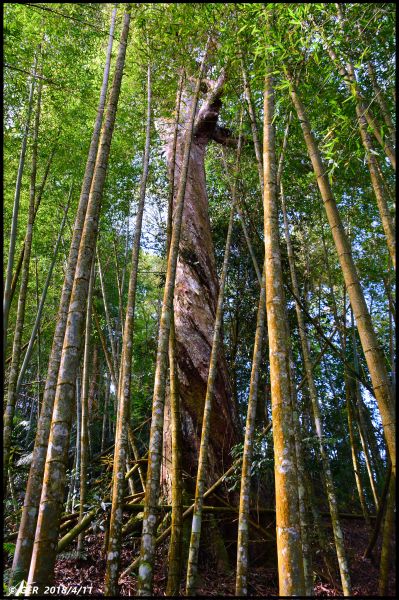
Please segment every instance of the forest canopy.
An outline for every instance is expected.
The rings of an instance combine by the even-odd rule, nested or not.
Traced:
[[[395,268],[396,99],[395,94],[395,5],[391,3],[5,3],[3,31],[3,231],[3,462],[5,595],[223,595],[252,596],[395,595]]]

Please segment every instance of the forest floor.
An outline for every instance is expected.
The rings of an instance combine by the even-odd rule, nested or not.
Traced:
[[[56,584],[92,586],[91,595],[102,595],[104,588],[105,558],[103,550],[103,533],[86,537],[86,557],[77,559],[73,551],[58,558],[56,565]],[[378,595],[378,577],[379,571],[378,562],[361,558],[369,538],[369,533],[362,522],[346,520],[342,523],[350,566],[354,596],[365,597]],[[233,596],[235,582],[234,571],[226,575],[217,572],[213,565],[203,563],[200,573],[198,596]],[[250,597],[277,596],[278,592],[277,568],[256,567],[250,570],[248,593]],[[154,576],[154,595],[163,596],[167,578],[167,542],[157,550],[157,566]],[[315,596],[324,597],[343,595],[337,586],[316,574],[315,589]],[[127,543],[122,552],[122,567],[125,568],[137,556],[139,548],[139,538]],[[127,576],[120,590],[120,596],[134,596],[136,588],[136,576]],[[389,586],[389,596],[395,597],[396,582],[395,561],[393,556]],[[318,572],[322,571],[322,565],[316,563],[315,568]],[[374,550],[374,556],[379,557],[380,546]],[[180,592],[184,595],[184,584]]]

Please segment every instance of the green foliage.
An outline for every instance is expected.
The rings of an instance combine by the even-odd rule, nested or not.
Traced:
[[[353,253],[374,324],[389,365],[392,355],[387,293],[381,275],[394,295],[394,278],[358,130],[354,100],[325,49],[329,42],[343,65],[349,58],[354,62],[360,90],[382,124],[366,64],[371,60],[390,113],[394,116],[395,48],[393,3],[344,4],[344,25],[338,28],[335,4],[181,3],[141,4],[132,7],[132,24],[101,213],[98,244],[115,343],[120,351],[122,342],[117,277],[125,270],[122,298],[122,320],[126,304],[134,223],[139,191],[145,133],[146,69],[150,60],[153,80],[153,120],[172,119],[180,70],[184,69],[187,77],[194,76],[209,32],[215,36],[207,77],[216,78],[224,66],[228,72],[219,121],[237,137],[243,110],[243,146],[238,184],[239,198],[259,266],[263,261],[263,210],[250,126],[243,91],[240,55],[242,51],[259,127],[262,121],[265,66],[272,64],[276,91],[276,146],[278,155],[291,105],[286,67],[293,71],[323,156],[344,225],[352,242]],[[47,273],[70,184],[74,185],[67,225],[45,306],[40,335],[40,347],[36,344],[17,405],[13,471],[18,489],[23,489],[28,467],[20,458],[31,450],[37,416],[35,406],[43,391],[65,266],[101,83],[112,4],[48,4],[45,11],[37,5],[7,3],[4,12],[4,239],[9,235],[20,146],[27,112],[29,77],[35,54],[40,44],[39,67],[44,82],[39,137],[38,180],[40,184],[52,147],[57,148],[34,227],[32,255],[37,261],[39,294]],[[283,180],[300,293],[309,313],[329,337],[333,332],[332,292],[349,339],[352,333],[347,298],[345,306],[342,275],[298,119],[293,115],[284,162]],[[136,428],[150,417],[159,319],[165,271],[165,229],[168,182],[164,151],[156,126],[152,128],[150,164],[137,290],[131,388],[131,421]],[[224,342],[235,397],[244,430],[249,386],[259,288],[240,223],[235,220],[225,301]],[[342,360],[329,350],[314,371],[322,407],[323,425],[338,489],[345,488],[349,461]],[[235,151],[226,148],[228,172],[224,172],[219,144],[209,144],[205,163],[210,216],[217,269],[221,269],[230,207]],[[107,369],[96,327],[92,329],[92,344],[101,348],[91,427],[92,454],[100,452]],[[298,398],[308,465],[318,472],[317,455],[304,386]],[[293,299],[287,286],[286,299],[297,386],[304,375]],[[29,139],[18,226],[17,255],[22,245],[26,227],[30,179],[31,143]],[[256,442],[252,475],[261,479],[269,477],[272,467],[270,448],[260,437]],[[373,148],[381,171],[389,207],[394,215],[395,176],[378,145]],[[23,342],[27,341],[36,315],[36,283],[32,261]],[[107,455],[89,474],[99,488],[109,486],[111,458]],[[258,404],[271,413],[268,385],[268,357],[265,349]],[[111,348],[97,276],[95,304],[109,352]],[[115,390],[111,390],[106,423],[106,440],[109,445],[116,416],[114,408]],[[314,360],[324,345],[312,324],[307,323],[311,355]],[[368,398],[382,455],[384,448],[375,401]],[[137,433],[140,452],[145,452],[148,435],[148,422]],[[280,214],[284,282],[290,279]],[[123,7],[118,4],[113,61],[121,28]],[[11,307],[9,337],[11,341],[16,314],[18,287]],[[69,470],[70,477],[76,440],[76,425],[73,426]],[[26,427],[32,408],[32,430],[25,448]],[[238,466],[228,485],[237,488],[240,470]],[[367,364],[359,351],[360,369],[367,379]],[[233,450],[233,458],[243,453],[240,444]],[[349,346],[346,358],[354,358]],[[9,247],[5,243],[4,265]],[[339,346],[337,334],[332,342]]]

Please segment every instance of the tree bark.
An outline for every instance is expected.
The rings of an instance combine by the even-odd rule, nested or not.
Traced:
[[[171,526],[171,536],[168,557],[168,578],[166,588],[166,596],[178,596],[179,594],[182,565],[183,501],[182,456],[182,430],[180,402],[176,356],[176,342],[174,320],[172,316],[169,340],[169,395],[171,430],[172,475],[171,496],[172,505]],[[171,163],[169,171],[169,192],[167,234],[167,252],[169,255],[172,233],[173,205],[177,139],[179,127],[181,98],[183,85],[183,74],[181,74],[176,99],[176,119],[173,138]]]
[[[230,251],[235,210],[235,199],[233,196],[225,248],[223,265],[220,283],[211,352],[201,434],[200,451],[199,453],[195,495],[195,503],[193,515],[187,570],[186,591],[186,596],[196,596],[196,583],[198,567],[198,556],[201,531],[203,498],[206,487],[207,473],[207,459],[210,435],[211,417],[214,401],[214,391],[221,344],[223,313],[224,290],[227,273]]]
[[[160,322],[152,410],[146,490],[140,558],[140,563],[137,593],[141,596],[151,595],[152,591],[153,574],[155,553],[155,539],[160,481],[160,474],[162,458],[162,443],[164,408],[167,368],[167,356],[176,277],[176,271],[184,204],[186,189],[188,169],[195,117],[202,76],[208,51],[210,37],[208,40],[191,103],[187,108],[189,116],[188,126],[184,136],[185,140],[180,178],[175,204],[174,223],[168,260],[164,293]]]

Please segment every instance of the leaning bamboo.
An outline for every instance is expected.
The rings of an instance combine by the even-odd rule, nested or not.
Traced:
[[[310,354],[310,349],[302,311],[296,302],[296,312],[299,332],[301,343],[302,354],[307,380],[308,388],[312,406],[315,426],[318,439],[319,449],[322,462],[323,474],[330,511],[339,568],[344,595],[347,596],[351,595],[351,585],[348,565],[341,526],[339,520],[336,494],[330,466],[330,462],[325,444],[320,407],[313,375]],[[289,229],[289,226],[282,183],[280,183],[282,209],[283,213],[285,234],[290,271],[292,288],[296,296],[299,296],[299,290],[296,273],[293,251]]]
[[[56,539],[64,492],[66,464],[72,413],[71,409],[75,392],[75,381],[79,363],[79,357],[87,298],[91,264],[97,239],[99,217],[112,138],[124,67],[130,20],[130,6],[127,5],[125,14],[111,92],[109,97],[107,110],[96,160],[96,166],[91,187],[71,295],[69,314],[65,334],[57,383],[43,483],[42,493],[31,563],[28,578],[28,584],[34,583],[41,591],[52,576],[55,562],[55,557],[52,549]]]
[[[375,396],[377,400],[389,453],[391,458],[393,475],[395,478],[396,466],[396,458],[395,417],[392,409],[393,403],[391,391],[383,356],[377,339],[352,256],[350,246],[337,207],[324,164],[302,102],[295,88],[292,77],[288,74],[291,87],[291,97],[300,121],[309,155],[311,160],[332,232],[347,289],[354,314],[360,338],[371,378]]]
[[[22,579],[27,579],[31,557],[36,525],[47,447],[57,379],[66,324],[69,303],[81,236],[92,179],[97,152],[104,109],[108,82],[116,12],[116,7],[112,14],[109,39],[99,103],[82,184],[80,197],[68,259],[57,317],[56,327],[49,359],[47,375],[40,416],[38,423],[32,462],[27,484],[22,515],[12,569],[12,580],[17,583]]]

